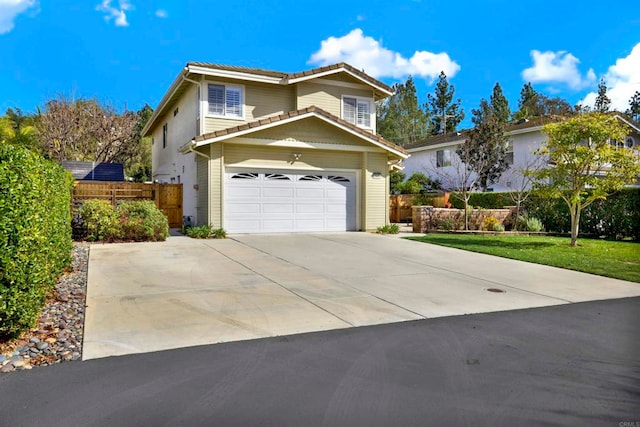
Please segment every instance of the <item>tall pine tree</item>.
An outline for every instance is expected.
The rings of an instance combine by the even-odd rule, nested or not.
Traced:
[[[412,78],[410,75],[406,82],[394,85],[395,94],[379,105],[378,112],[378,132],[386,139],[399,145],[404,146],[412,144],[425,138],[428,134],[428,118],[426,112],[420,108],[416,92],[416,88]]]
[[[494,109],[492,105],[482,98],[479,108],[472,110],[474,127],[469,134],[468,139],[464,142],[467,152],[467,166],[478,175],[478,183],[483,191],[487,191],[489,185],[497,181],[509,166],[507,162],[508,139],[505,133],[506,123],[500,115],[504,115],[504,111]],[[462,148],[459,148],[458,156],[462,153]]]
[[[607,87],[605,79],[601,79],[598,85],[598,93],[594,105],[594,111],[602,113],[605,113],[609,111],[611,102],[607,95]]]
[[[629,101],[629,108],[626,113],[636,122],[640,121],[640,91],[636,91]]]
[[[431,134],[436,135],[442,133],[447,133],[454,132],[457,126],[464,118],[464,112],[461,106],[461,100],[457,99],[454,103],[454,96],[455,90],[454,86],[449,84],[447,78],[446,74],[442,71],[437,82],[434,95],[428,94],[428,100],[425,105],[431,124]]]
[[[491,107],[498,120],[504,123],[508,123],[511,113],[509,106],[508,101],[504,95],[501,87],[498,81],[493,88],[493,92],[490,98]]]

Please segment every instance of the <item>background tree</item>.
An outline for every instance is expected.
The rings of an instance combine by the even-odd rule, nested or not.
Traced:
[[[460,98],[453,102],[455,91],[454,86],[449,84],[445,73],[441,72],[437,83],[435,89],[434,95],[428,94],[427,101],[425,105],[431,125],[431,134],[436,135],[442,133],[447,133],[454,132],[459,123],[464,119],[464,112],[462,108]]]
[[[428,117],[425,111],[420,107],[416,93],[416,88],[412,78],[410,75],[406,82],[393,85],[395,94],[378,105],[377,126],[378,132],[386,139],[399,145],[404,146],[417,142],[425,138],[429,134],[428,130]]]
[[[493,90],[490,100],[491,107],[497,119],[503,123],[508,123],[511,113],[509,106],[508,101],[504,95],[501,87],[499,83],[496,83]]]
[[[598,91],[596,99],[594,103],[594,112],[605,113],[609,111],[611,102],[607,95],[607,87],[605,79],[601,79],[598,85]]]
[[[401,171],[397,170],[390,171],[390,194],[398,194],[402,193],[402,186],[406,176],[406,174]]]
[[[33,117],[24,114],[20,108],[13,109],[8,108],[4,117],[0,117],[0,142],[9,143],[13,145],[25,147],[35,151],[39,151],[38,142],[35,129],[33,125]]]
[[[514,114],[514,120],[520,120],[529,118],[536,115],[539,95],[538,94],[533,87],[529,81],[523,87],[520,93],[520,97],[518,101],[518,110]]]
[[[151,137],[142,137],[142,131],[153,113],[153,109],[147,104],[136,112],[137,120],[135,135],[135,143],[137,146],[133,155],[124,162],[125,172],[127,176],[132,178],[136,182],[143,182],[151,180],[151,165],[152,161],[151,156]]]
[[[598,199],[604,200],[610,194],[621,189],[626,185],[636,182],[640,173],[640,160],[637,153],[633,150],[615,148],[609,143],[610,139],[623,140],[629,130],[615,117],[601,113],[590,113],[576,116],[564,122],[545,125],[544,131],[548,136],[548,141],[537,152],[548,159],[549,166],[531,174],[545,184],[539,184],[540,191],[547,196],[564,200],[570,212],[571,220],[571,246],[577,246],[580,217],[581,211]]]
[[[503,115],[501,118],[486,100],[482,98],[479,109],[472,110],[474,127],[470,132],[464,146],[460,146],[457,150],[467,150],[466,156],[469,168],[478,175],[478,183],[482,191],[487,191],[488,185],[497,181],[504,171],[508,169],[507,159],[508,145],[508,139],[505,134],[506,121],[504,121],[504,110],[498,112]],[[457,151],[458,156],[462,157],[461,153]]]
[[[131,111],[125,111],[119,114],[111,107],[102,105],[96,100],[87,100],[81,99],[73,101],[60,97],[46,103],[44,111],[36,119],[36,126],[41,144],[48,155],[56,161],[71,160],[124,163],[135,154],[139,147],[137,143],[138,117],[136,113]]]
[[[542,116],[558,115],[567,117],[575,114],[576,112],[572,106],[565,100],[558,97],[550,98],[543,94],[537,92],[530,83],[526,83],[521,90],[520,94],[520,98],[518,102],[518,110],[513,115],[513,120],[519,120]]]
[[[640,91],[636,91],[629,101],[629,108],[626,113],[636,122],[640,121]]]

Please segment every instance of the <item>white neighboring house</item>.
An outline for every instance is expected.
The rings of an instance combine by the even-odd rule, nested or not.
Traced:
[[[544,125],[550,123],[557,122],[561,119],[557,117],[538,117],[533,119],[511,124],[507,127],[506,133],[509,138],[509,153],[507,159],[510,166],[496,183],[489,185],[489,191],[504,192],[522,188],[528,184],[527,180],[521,171],[542,166],[542,159],[535,153],[547,139],[547,135],[542,131]],[[435,136],[405,148],[412,156],[404,161],[405,167],[403,171],[408,179],[414,172],[422,172],[432,179],[439,179],[445,187],[456,187],[455,181],[457,174],[457,169],[463,166],[455,152],[458,145],[462,144],[468,136],[469,130],[459,132]],[[619,115],[615,116],[634,130],[623,142],[613,143],[620,147],[640,149],[640,127],[635,123]]]

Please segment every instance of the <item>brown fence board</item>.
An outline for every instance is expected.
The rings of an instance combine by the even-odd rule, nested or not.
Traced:
[[[157,207],[167,216],[170,227],[180,227],[182,224],[182,184],[156,184],[121,182],[100,182],[79,181],[75,182],[72,196],[74,201],[92,199],[106,199],[111,201],[114,205],[119,201],[146,200],[150,200],[154,201]]]

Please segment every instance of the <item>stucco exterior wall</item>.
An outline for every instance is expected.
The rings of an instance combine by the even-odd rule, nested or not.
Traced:
[[[163,116],[153,131],[152,160],[152,179],[164,183],[183,183],[183,216],[191,216],[195,221],[196,213],[196,191],[194,186],[197,182],[196,177],[196,160],[194,154],[183,155],[177,150],[183,145],[198,134],[198,127],[196,119],[196,86],[192,85],[185,92],[178,103],[171,108],[168,113]],[[166,147],[163,147],[163,124],[167,124],[167,134]]]

